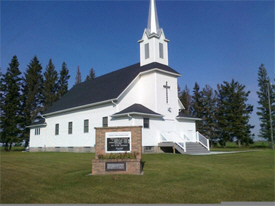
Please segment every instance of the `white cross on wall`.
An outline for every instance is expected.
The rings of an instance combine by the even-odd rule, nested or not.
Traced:
[[[170,89],[170,86],[168,86],[168,82],[165,83],[167,84],[162,86],[166,89],[166,103],[168,103],[168,89]]]

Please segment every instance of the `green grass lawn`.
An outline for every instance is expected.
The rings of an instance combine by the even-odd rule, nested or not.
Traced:
[[[232,154],[227,154],[200,156],[194,156],[175,154],[161,154],[141,155],[144,163],[144,175],[122,175],[88,176],[91,171],[91,161],[94,157],[94,154],[84,153],[39,153],[17,152],[7,152],[1,151],[1,203],[122,203],[219,203],[223,201],[274,201],[274,151],[267,149],[266,150]]]

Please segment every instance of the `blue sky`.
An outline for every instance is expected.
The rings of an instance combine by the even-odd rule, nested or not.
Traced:
[[[77,66],[79,65],[83,81],[88,74],[90,69],[94,68],[97,77],[110,72],[139,62],[139,46],[137,42],[142,36],[144,29],[147,25],[149,5],[149,0],[137,1],[130,0],[126,1],[62,1],[1,1],[1,64],[2,72],[5,73],[13,55],[17,55],[20,65],[20,70],[24,73],[33,56],[37,56],[44,70],[51,57],[58,72],[60,71],[62,62],[66,61],[71,77],[69,83],[70,88],[74,85]],[[264,64],[274,84],[274,1],[214,1],[156,0],[157,8],[160,27],[164,29],[165,36],[169,39],[169,66],[183,75],[177,80],[182,89],[186,84],[191,91],[197,81],[202,89],[207,84],[214,88],[225,81],[235,80],[246,86],[246,90],[251,92],[248,103],[255,105],[250,123],[256,126],[253,131],[257,136],[259,128],[259,120],[256,114],[257,100],[257,75],[260,64]]]

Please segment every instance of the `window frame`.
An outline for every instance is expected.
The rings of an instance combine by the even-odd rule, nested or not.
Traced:
[[[145,118],[144,116],[143,121],[143,128],[148,129],[150,128],[150,118]],[[148,121],[148,122],[147,123],[147,121]]]
[[[58,123],[56,124],[55,125],[55,135],[59,135],[59,123]]]
[[[84,133],[89,133],[89,119],[85,119],[84,122]]]
[[[72,122],[68,122],[68,134],[72,134],[73,132],[73,122],[71,121]]]
[[[102,118],[102,127],[108,127],[108,116],[106,116]]]
[[[40,128],[38,127],[36,128],[35,129],[35,135],[40,135]]]

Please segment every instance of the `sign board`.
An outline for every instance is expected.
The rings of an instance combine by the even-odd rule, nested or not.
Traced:
[[[131,152],[131,132],[106,132],[105,135],[105,152],[108,153],[116,153]]]
[[[105,171],[126,171],[126,162],[106,162],[105,165]]]

